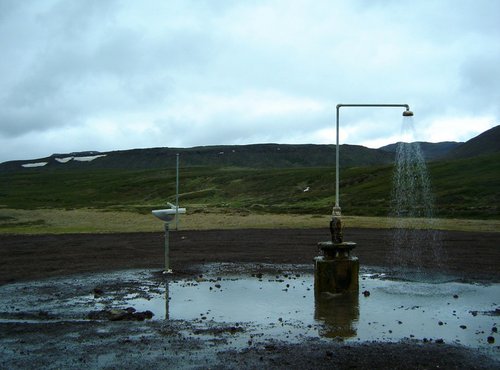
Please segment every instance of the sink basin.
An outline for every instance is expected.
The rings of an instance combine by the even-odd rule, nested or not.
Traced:
[[[172,221],[175,217],[177,213],[181,214],[185,214],[186,212],[186,208],[178,208],[178,210],[175,208],[169,208],[167,209],[154,210],[153,209],[152,214],[158,218],[166,222],[168,222]]]

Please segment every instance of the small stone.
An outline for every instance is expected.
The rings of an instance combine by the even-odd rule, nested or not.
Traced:
[[[499,332],[498,331],[498,328],[496,327],[492,327],[491,331],[495,333]]]
[[[152,318],[154,315],[155,314],[151,311],[149,310],[145,310],[147,311],[142,312],[143,316],[147,319],[152,319]]]
[[[118,321],[125,320],[129,315],[127,312],[127,311],[119,309],[111,309],[113,310],[105,311],[106,312],[107,312],[109,316],[109,320],[112,321]]]
[[[47,318],[49,317],[49,313],[46,311],[42,311],[42,310],[38,312],[38,316],[42,318]]]
[[[221,288],[221,285],[219,284],[215,284],[215,288]]]
[[[454,299],[458,299],[460,297],[456,294],[454,295],[453,296]]]
[[[369,297],[370,296],[370,292],[366,290],[361,293],[366,297]]]
[[[443,324],[442,320],[441,322],[440,320],[438,323],[439,326],[442,326]]]
[[[435,343],[442,344],[444,343],[444,340],[442,339],[437,339],[436,338]]]
[[[466,329],[468,327],[465,325],[460,325],[461,330],[462,329]]]
[[[488,336],[487,341],[489,344],[493,344],[495,342],[495,338],[492,336]]]

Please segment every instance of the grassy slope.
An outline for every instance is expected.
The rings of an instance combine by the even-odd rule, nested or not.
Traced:
[[[206,211],[207,207],[253,213],[292,213],[329,214],[334,200],[334,168],[265,169],[192,167],[181,170],[181,204],[196,212]],[[160,169],[138,171],[116,170],[68,171],[33,171],[21,173],[0,175],[0,207],[15,209],[55,208],[60,209],[93,208],[105,210],[120,210],[144,213],[175,199],[175,169]],[[500,182],[500,154],[446,162],[434,162],[429,165],[436,200],[438,217],[499,219],[498,205],[500,201],[498,186]],[[386,216],[388,212],[392,171],[392,165],[366,168],[349,168],[341,171],[341,204],[345,215]],[[302,191],[307,187],[311,189],[307,192]]]

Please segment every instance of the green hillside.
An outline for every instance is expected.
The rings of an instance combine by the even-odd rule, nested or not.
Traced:
[[[446,155],[447,159],[468,158],[476,156],[496,153],[500,152],[500,124],[490,129],[473,138],[449,151]]]
[[[0,174],[0,206],[7,208],[32,209],[39,208],[91,208],[115,210],[131,210],[144,213],[175,199],[175,168],[136,170],[115,169],[69,170],[65,171],[59,170],[28,171]],[[329,214],[334,200],[334,167],[296,168],[277,169],[273,168],[205,167],[181,168],[181,205],[189,207],[192,212],[202,211],[208,207],[237,209],[245,212]],[[500,193],[498,187],[500,180],[500,153],[460,160],[432,162],[429,167],[437,206],[436,215],[440,217],[499,219]],[[349,168],[341,171],[341,204],[344,214],[374,216],[386,216],[388,212],[393,167],[389,165]]]

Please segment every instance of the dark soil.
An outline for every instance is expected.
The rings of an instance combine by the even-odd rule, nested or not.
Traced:
[[[127,233],[116,234],[15,235],[0,235],[0,285],[12,282],[81,273],[139,268],[162,268],[164,262],[163,233]],[[171,266],[175,271],[185,271],[200,263],[219,262],[242,262],[308,264],[318,255],[317,242],[330,239],[329,229],[264,229],[192,231],[170,232]],[[466,280],[500,282],[500,233],[481,233],[442,231],[441,238],[445,257],[441,267],[429,260],[428,266]],[[359,257],[361,266],[389,266],[391,252],[390,241],[391,231],[386,229],[352,229],[345,229],[345,239],[354,241],[358,244],[354,252]]]
[[[414,341],[394,343],[350,343],[307,340],[299,344],[272,342],[246,349],[218,350],[218,345],[232,336],[246,334],[216,325],[210,330],[210,341],[199,335],[200,328],[184,321],[122,322],[41,320],[35,323],[0,322],[0,368],[240,368],[250,368],[413,369],[443,368],[448,369],[500,369],[499,361],[472,349],[445,343]],[[19,235],[0,235],[0,285],[31,280],[96,272],[142,268],[162,270],[163,266],[163,235],[159,233],[128,233],[124,234]],[[227,230],[170,232],[171,264],[178,277],[203,272],[203,264],[211,262],[250,262],[272,264],[309,264],[318,253],[316,243],[330,238],[327,228],[307,230]],[[500,233],[441,232],[441,238],[446,258],[440,266],[429,259],[427,267],[432,270],[447,273],[459,279],[477,282],[500,282]],[[345,229],[345,239],[357,242],[356,254],[359,258],[361,266],[390,267],[390,230],[374,229]]]

